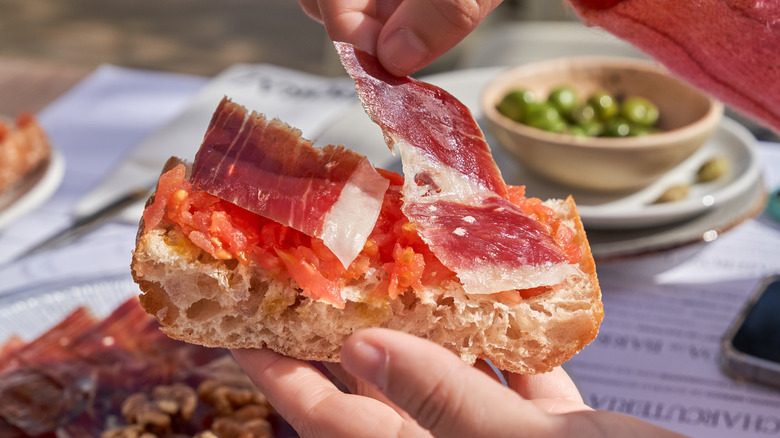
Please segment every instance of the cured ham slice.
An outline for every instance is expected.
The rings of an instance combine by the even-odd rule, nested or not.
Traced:
[[[194,185],[211,194],[248,210],[314,237],[320,238],[346,268],[362,249],[377,220],[389,182],[377,173],[365,157],[341,146],[329,146],[314,148],[311,141],[302,138],[300,132],[277,120],[268,120],[258,113],[248,113],[246,109],[224,98],[215,112],[193,166],[192,181]]]
[[[67,347],[75,337],[91,330],[97,324],[97,320],[88,309],[82,307],[77,309],[66,318],[38,338],[35,342],[18,346],[14,351],[0,357],[0,373],[8,372],[35,361],[43,362],[60,360],[70,357],[70,352]]]
[[[444,265],[456,273],[468,293],[491,293],[559,284],[575,270],[567,261],[564,253],[549,233],[540,224],[528,217],[515,205],[507,199],[507,189],[481,130],[466,106],[441,88],[406,77],[395,77],[388,73],[373,55],[361,51],[348,44],[336,42],[336,48],[347,71],[355,82],[358,94],[367,113],[382,129],[389,147],[399,149],[405,175],[403,212],[416,227],[420,236]]]

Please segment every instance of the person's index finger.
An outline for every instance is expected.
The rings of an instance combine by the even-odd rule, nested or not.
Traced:
[[[330,380],[311,365],[305,362],[280,355],[268,349],[237,349],[232,351],[234,357],[245,372],[285,420],[303,437],[330,436],[337,436],[346,438],[370,436],[375,437],[389,437],[417,435],[422,432],[416,424],[406,422],[390,407],[370,398],[342,393]]]

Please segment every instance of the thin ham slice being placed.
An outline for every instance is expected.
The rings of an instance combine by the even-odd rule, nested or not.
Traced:
[[[538,223],[524,214],[521,209],[507,199],[507,188],[481,131],[469,110],[454,97],[438,87],[409,78],[392,76],[381,66],[376,57],[345,43],[336,42],[335,46],[347,71],[355,82],[359,97],[367,113],[382,129],[389,147],[399,149],[405,175],[403,212],[416,227],[420,236],[444,265],[456,273],[468,293],[483,294],[556,285],[575,271],[551,235]]]
[[[191,179],[194,185],[211,194],[248,210],[314,237],[320,238],[347,268],[362,249],[376,222],[389,181],[378,174],[365,157],[341,146],[328,145],[322,148],[314,148],[311,141],[302,138],[299,131],[277,120],[268,120],[258,113],[248,113],[245,108],[224,98],[214,114],[200,149],[195,158]]]

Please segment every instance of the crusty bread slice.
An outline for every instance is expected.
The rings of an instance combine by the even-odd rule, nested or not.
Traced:
[[[278,281],[260,266],[217,260],[191,243],[185,235],[173,225],[164,221],[144,234],[142,221],[132,261],[132,275],[144,293],[139,297],[142,306],[162,323],[162,330],[173,338],[212,347],[245,348],[267,347],[288,356],[306,360],[337,361],[345,338],[358,329],[377,326],[400,330],[428,339],[449,349],[471,364],[477,359],[488,359],[500,369],[527,374],[549,371],[579,351],[596,336],[603,313],[594,261],[574,202],[570,199],[546,202],[576,232],[576,241],[582,249],[583,256],[577,274],[569,277],[564,285],[515,304],[499,300],[491,295],[467,295],[457,281],[427,288],[421,293],[406,293],[394,300],[379,300],[369,296],[386,275],[382,268],[371,269],[361,280],[352,282],[343,293],[349,299],[343,310],[321,301],[315,301],[303,295],[294,280]]]

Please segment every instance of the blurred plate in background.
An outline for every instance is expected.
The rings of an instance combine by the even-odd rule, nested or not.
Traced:
[[[31,173],[18,183],[11,187],[0,196],[0,229],[39,206],[51,197],[60,185],[64,176],[65,164],[64,156],[56,147],[52,146],[51,155],[48,162]]]

